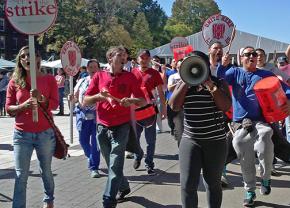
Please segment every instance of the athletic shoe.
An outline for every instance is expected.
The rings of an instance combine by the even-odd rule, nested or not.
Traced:
[[[120,202],[124,201],[126,195],[128,195],[131,191],[129,187],[128,189],[121,191],[118,192],[116,199],[119,203]]]
[[[152,176],[156,174],[153,168],[147,168],[147,171],[148,175]]]
[[[260,193],[263,195],[269,195],[271,191],[271,180],[262,180],[261,182],[261,186]]]
[[[256,195],[255,192],[251,191],[247,191],[246,194],[243,204],[244,206],[249,207],[253,206],[254,204],[254,200],[256,199]]]
[[[100,174],[99,174],[98,170],[92,170],[91,173],[91,178],[100,178]]]
[[[136,171],[140,166],[141,162],[140,160],[139,160],[134,160],[133,167]]]

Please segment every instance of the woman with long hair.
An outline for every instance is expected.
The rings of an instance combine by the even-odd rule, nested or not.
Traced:
[[[15,116],[14,134],[13,139],[14,152],[16,176],[15,181],[13,201],[13,208],[26,208],[26,189],[29,172],[31,157],[34,149],[35,150],[39,161],[40,172],[44,185],[44,208],[53,208],[54,192],[54,181],[51,166],[52,157],[55,149],[55,139],[54,132],[45,116],[40,108],[40,106],[36,108],[39,103],[49,114],[58,107],[58,91],[56,82],[53,76],[43,74],[40,70],[41,59],[40,54],[36,52],[35,62],[36,72],[36,79],[37,89],[31,90],[29,48],[26,46],[21,48],[17,56],[15,70],[8,85],[6,101],[6,107],[7,111],[11,116]],[[38,123],[33,123],[32,109],[38,109]]]

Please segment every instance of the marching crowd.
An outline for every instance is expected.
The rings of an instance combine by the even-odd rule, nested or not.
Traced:
[[[122,46],[112,47],[107,51],[106,56],[109,66],[102,70],[97,59],[91,59],[74,87],[74,93],[68,95],[68,101],[75,103],[76,127],[79,133],[80,144],[88,161],[88,167],[91,177],[96,178],[100,177],[99,171],[100,155],[104,157],[108,171],[107,181],[103,196],[103,208],[113,208],[130,193],[130,185],[123,171],[126,150],[131,145],[130,151],[134,158],[133,169],[139,169],[143,158],[148,175],[155,175],[154,155],[157,134],[164,131],[162,121],[167,118],[170,134],[176,139],[179,150],[181,197],[182,207],[187,208],[198,207],[197,191],[201,172],[207,193],[208,206],[213,208],[222,206],[222,186],[228,185],[226,174],[226,165],[237,158],[240,162],[245,191],[243,206],[253,206],[256,195],[256,160],[258,160],[261,182],[260,194],[267,195],[271,194],[271,174],[275,174],[274,164],[276,157],[286,162],[290,162],[290,125],[289,120],[290,100],[290,44],[283,56],[277,59],[278,66],[266,62],[266,54],[264,50],[246,46],[239,51],[239,65],[231,62],[229,54],[224,52],[221,42],[214,42],[209,46],[208,55],[197,50],[190,54],[204,60],[209,76],[199,85],[193,86],[181,79],[180,72],[183,60],[172,60],[171,65],[164,65],[158,56],[151,57],[149,50],[141,50],[135,59],[129,59],[129,50]],[[26,208],[26,189],[32,152],[36,151],[44,186],[44,208],[54,208],[54,181],[51,168],[51,163],[56,142],[52,128],[43,111],[50,113],[59,106],[59,115],[64,115],[64,106],[63,102],[65,79],[63,70],[59,69],[56,78],[41,71],[41,55],[36,51],[37,90],[31,90],[28,46],[20,49],[16,59],[16,67],[10,81],[0,74],[1,115],[6,110],[8,114],[15,117],[14,135],[13,139],[16,175],[13,202],[13,208]],[[283,121],[271,123],[266,122],[253,88],[257,82],[266,77],[278,77],[283,90],[287,96],[288,102],[281,106],[281,111],[289,116]],[[33,125],[32,110],[38,106],[38,125]],[[139,144],[143,130],[147,146],[145,151]],[[227,115],[232,106],[232,116]],[[3,96],[5,91],[6,105]]]

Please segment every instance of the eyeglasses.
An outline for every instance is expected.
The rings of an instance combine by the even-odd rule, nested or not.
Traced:
[[[250,57],[252,54],[253,57],[257,57],[258,56],[257,52],[250,52],[246,53],[242,53],[244,54],[241,56]]]

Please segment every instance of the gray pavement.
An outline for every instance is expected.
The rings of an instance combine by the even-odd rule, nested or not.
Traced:
[[[178,152],[177,144],[168,132],[157,135],[157,140],[155,160],[157,174],[149,177],[146,173],[143,160],[139,170],[133,170],[133,159],[126,159],[124,169],[124,173],[128,177],[131,188],[131,192],[128,196],[128,200],[122,203],[118,204],[118,208],[139,208],[143,207],[150,208],[177,208],[181,207],[180,195]],[[77,140],[76,132],[74,130],[74,144],[71,145],[69,152],[71,157],[66,160],[61,160],[53,159],[53,172],[55,179],[55,208],[101,208],[103,190],[107,179],[107,172],[104,160],[102,158],[100,166],[102,177],[96,179],[90,178],[86,165],[87,161]],[[11,207],[12,202],[14,180],[13,153],[12,140],[13,126],[14,118],[0,117],[0,208],[6,208]],[[268,196],[262,196],[257,192],[256,207],[267,207],[283,208],[290,207],[290,165],[279,161],[276,166],[281,176],[272,177],[272,193]],[[242,207],[242,202],[244,193],[239,163],[236,161],[228,166],[228,178],[232,185],[223,191],[223,202],[222,207],[227,208],[237,208]],[[27,188],[27,208],[34,208],[42,206],[42,182],[39,174],[37,161],[34,154],[31,164],[30,175]],[[69,143],[69,116],[63,116],[61,117],[55,117],[56,124],[58,125]],[[201,182],[199,188],[199,207],[207,207],[205,190]],[[145,139],[142,137],[142,147],[145,147]],[[163,121],[164,125],[167,121]]]

